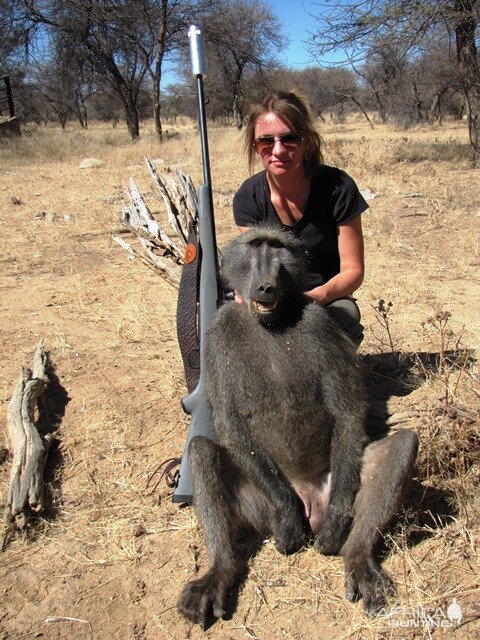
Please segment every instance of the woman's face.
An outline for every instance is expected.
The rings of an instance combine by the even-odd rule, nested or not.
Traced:
[[[257,152],[260,157],[263,167],[271,174],[275,176],[280,176],[301,171],[303,174],[303,159],[304,147],[301,141],[298,145],[294,145],[287,143],[283,144],[282,141],[277,139],[272,146]],[[272,112],[267,112],[259,116],[255,128],[255,139],[265,136],[271,136],[277,138],[283,135],[296,132],[291,129],[288,125]]]

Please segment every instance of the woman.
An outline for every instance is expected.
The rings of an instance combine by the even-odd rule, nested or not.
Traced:
[[[246,180],[235,195],[233,205],[235,221],[241,231],[261,223],[281,224],[302,240],[307,251],[309,268],[306,294],[324,307],[358,346],[363,338],[363,328],[360,322],[360,312],[351,295],[362,284],[364,273],[364,260],[361,215],[368,207],[353,180],[343,171],[323,164],[320,138],[314,127],[312,116],[307,102],[295,93],[278,92],[268,95],[262,102],[252,108],[245,134],[245,145],[251,170],[257,155],[265,169]]]

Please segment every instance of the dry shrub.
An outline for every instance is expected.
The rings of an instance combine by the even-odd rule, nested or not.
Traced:
[[[371,176],[381,172],[387,161],[385,150],[382,146],[381,141],[368,139],[365,135],[358,138],[331,137],[325,137],[325,143],[324,147],[326,163],[339,167],[352,174],[357,181],[361,181],[368,180]]]
[[[34,125],[28,125],[22,128],[22,136],[18,138],[0,138],[0,148],[4,159],[15,163],[20,160],[30,162],[45,163],[67,161],[95,156],[105,160],[114,160],[118,164],[125,162],[140,162],[145,155],[154,158],[158,157],[160,149],[169,148],[169,143],[173,141],[173,147],[184,147],[185,155],[176,157],[179,162],[185,162],[189,154],[189,145],[184,146],[179,140],[196,136],[194,123],[183,124],[175,128],[166,127],[163,144],[158,143],[151,122],[144,123],[141,139],[133,142],[123,126],[113,127],[106,123],[95,122],[90,124],[88,130],[80,130],[71,123],[64,131],[52,125],[41,127]]]
[[[435,398],[425,410],[425,418],[419,429],[422,446],[418,460],[419,479],[459,489],[459,502],[475,495],[480,481],[480,417],[474,391],[478,388],[478,364],[470,350],[460,349],[456,351],[446,352],[443,360],[439,352],[435,365],[427,370],[422,362],[417,368],[417,372],[421,371],[425,376],[431,395],[435,394]]]
[[[447,407],[438,405],[431,410],[426,426],[422,430],[421,436],[424,443],[418,461],[419,477],[428,481],[434,479],[438,482],[448,482],[455,477],[465,487],[466,481],[471,484],[470,496],[474,494],[479,483],[480,444],[479,417],[476,412],[455,406]]]
[[[430,142],[418,141],[406,136],[402,140],[398,141],[390,151],[390,159],[394,162],[407,162],[411,163],[430,162],[453,162],[465,164],[471,162],[471,147],[467,143],[463,143],[453,138],[443,141],[437,138]]]

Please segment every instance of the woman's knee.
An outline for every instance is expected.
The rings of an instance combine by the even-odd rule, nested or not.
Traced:
[[[330,316],[342,329],[351,339],[357,347],[361,344],[364,336],[364,328],[360,321],[361,317],[359,308],[354,299],[350,297],[335,301],[325,307]]]

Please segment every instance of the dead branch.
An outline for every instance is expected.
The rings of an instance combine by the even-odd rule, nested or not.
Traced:
[[[21,530],[25,528],[30,510],[38,512],[43,510],[44,469],[52,438],[51,434],[44,435],[40,434],[35,424],[35,412],[39,399],[44,392],[48,381],[46,370],[46,357],[42,340],[38,341],[35,351],[32,370],[22,366],[20,377],[9,404],[7,419],[7,427],[13,450],[13,458],[10,482],[4,514],[5,529],[2,544],[2,551],[5,547],[7,538],[12,525],[15,521]]]
[[[121,221],[138,239],[138,249],[116,236],[112,238],[133,256],[137,257],[145,264],[151,267],[171,284],[178,288],[180,277],[180,266],[183,262],[183,252],[191,228],[196,224],[197,200],[195,189],[189,176],[177,170],[177,180],[171,175],[165,174],[159,175],[151,161],[145,157],[147,166],[155,182],[161,193],[165,206],[169,223],[177,239],[172,238],[161,226],[151,213],[133,179],[131,177],[126,192],[128,203],[123,206]]]
[[[177,260],[181,260],[183,254],[182,250],[161,227],[159,223],[155,220],[143,199],[133,179],[134,178],[130,178],[127,193],[130,198],[131,203],[130,207],[123,207],[124,216],[121,221],[128,226],[133,228],[137,233],[142,232],[151,238],[157,240],[160,246],[173,255]]]
[[[147,158],[144,159],[152,176],[162,195],[165,205],[170,226],[176,231],[184,246],[187,242],[191,224],[196,219],[197,203],[196,193],[191,180],[189,176],[180,171],[177,171],[178,183],[173,176],[167,174],[159,175],[151,161]]]
[[[194,186],[193,182],[188,174],[184,174],[181,170],[177,170],[177,176],[179,181],[179,185],[182,190],[185,197],[185,202],[187,209],[187,216],[186,227],[187,231],[192,220],[195,222],[197,217],[198,203],[197,193]]]
[[[151,248],[143,247],[144,239],[140,239],[141,245],[145,252],[145,254],[137,250],[122,238],[119,236],[112,236],[113,240],[134,257],[139,259],[144,264],[166,280],[178,290],[180,279],[180,267],[171,261],[163,259],[162,257],[155,254]]]

